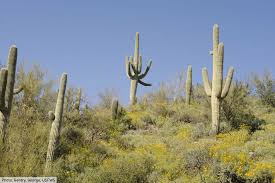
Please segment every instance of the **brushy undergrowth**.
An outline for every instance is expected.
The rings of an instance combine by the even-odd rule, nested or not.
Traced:
[[[240,182],[265,183],[275,182],[275,110],[272,106],[262,102],[260,97],[250,92],[250,88],[244,83],[236,82],[231,89],[228,97],[222,105],[222,133],[216,136],[209,136],[211,116],[209,100],[203,93],[201,85],[195,86],[191,105],[187,106],[179,96],[176,101],[169,91],[174,90],[166,86],[162,85],[159,90],[144,96],[135,107],[125,107],[120,117],[116,121],[112,119],[109,105],[112,98],[110,93],[100,95],[103,102],[96,106],[87,106],[78,113],[71,110],[70,107],[74,102],[75,89],[71,88],[70,96],[66,98],[68,107],[65,108],[60,144],[57,149],[56,156],[53,166],[52,175],[58,177],[59,182],[70,183],[84,182],[107,183],[134,183],[203,182],[207,183],[218,182]],[[47,117],[48,110],[53,110],[56,94],[52,89],[52,82],[44,81],[44,73],[36,66],[32,71],[26,73],[21,68],[18,76],[20,81],[30,89],[15,98],[9,129],[8,143],[0,149],[0,176],[43,176],[49,132],[51,124]]]

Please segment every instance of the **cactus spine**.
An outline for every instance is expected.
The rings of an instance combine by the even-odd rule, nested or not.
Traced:
[[[51,162],[53,161],[54,157],[55,150],[59,142],[61,126],[62,118],[64,103],[65,94],[67,81],[67,74],[65,73],[64,72],[61,78],[60,83],[57,100],[55,111],[55,113],[54,114],[51,110],[49,113],[49,117],[53,122],[51,128],[47,153],[46,159],[45,172],[46,173],[50,172],[51,166]]]
[[[186,87],[185,86],[186,94],[186,104],[190,105],[191,100],[192,88],[192,66],[190,65],[189,64],[187,72]]]
[[[130,94],[130,105],[134,105],[137,101],[136,95],[138,82],[139,83],[144,86],[151,86],[151,84],[146,83],[141,80],[141,79],[145,78],[150,69],[151,65],[152,65],[152,61],[150,60],[148,65],[144,73],[142,74],[141,75],[142,69],[142,58],[140,54],[139,53],[139,34],[137,31],[136,36],[135,45],[134,58],[130,57],[126,57],[125,59],[126,65],[126,73],[129,79],[131,79]]]
[[[13,97],[14,93],[15,76],[16,72],[17,54],[17,48],[14,44],[10,47],[8,59],[7,68],[2,68],[0,72],[1,72],[0,77],[0,129],[1,143],[5,143],[5,140],[7,136],[7,129],[12,106]]]
[[[212,133],[214,134],[218,134],[220,129],[219,130],[220,124],[220,106],[221,100],[223,100],[227,95],[232,81],[234,69],[231,66],[228,72],[224,86],[223,85],[223,72],[224,50],[224,45],[223,43],[219,43],[219,28],[217,24],[215,24],[213,28],[213,50],[210,52],[213,57],[213,66],[212,87],[210,84],[208,77],[208,72],[206,68],[203,68],[202,71],[203,80],[205,92],[206,92],[207,96],[211,97],[212,120]]]

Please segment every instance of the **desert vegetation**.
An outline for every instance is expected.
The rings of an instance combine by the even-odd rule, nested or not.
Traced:
[[[176,86],[168,82],[164,82],[158,89],[139,98],[136,95],[138,83],[145,86],[152,85],[142,81],[151,69],[152,60],[142,74],[142,58],[139,52],[139,33],[136,33],[134,57],[126,57],[126,74],[131,81],[129,105],[123,106],[113,92],[100,93],[101,101],[96,105],[90,105],[83,97],[83,91],[79,88],[74,88],[66,84],[70,79],[70,73],[61,75],[58,90],[54,89],[54,81],[48,80],[45,72],[39,66],[35,66],[27,73],[22,65],[16,72],[16,62],[17,48],[13,45],[10,50],[7,66],[2,68],[0,74],[0,133],[1,137],[0,152],[0,176],[58,176],[58,182],[71,183],[82,182],[109,183],[136,183],[201,182],[270,183],[275,181],[275,81],[269,72],[262,75],[252,74],[249,81],[239,81],[233,78],[233,68],[229,68],[225,82],[223,82],[223,70],[224,44],[219,42],[219,32],[218,25],[213,26],[213,75],[212,82],[209,81],[207,69],[203,67],[202,74],[203,82],[195,84],[192,80],[192,65],[186,66],[186,76],[184,80],[175,78],[178,82]],[[178,86],[184,86],[179,93],[174,92]]]

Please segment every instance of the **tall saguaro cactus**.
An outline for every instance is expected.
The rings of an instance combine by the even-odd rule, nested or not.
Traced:
[[[224,51],[224,45],[223,43],[219,43],[219,28],[217,24],[215,24],[213,28],[213,49],[211,53],[213,57],[213,66],[212,87],[210,84],[208,77],[208,72],[206,68],[203,68],[202,71],[203,80],[205,92],[206,92],[207,96],[211,97],[212,120],[212,133],[217,134],[219,133],[220,121],[220,106],[221,100],[223,100],[227,95],[232,81],[234,70],[232,66],[228,71],[228,72],[224,86],[223,85],[223,73]]]
[[[49,171],[50,173],[51,165],[51,164],[54,158],[54,154],[57,146],[58,146],[59,142],[61,126],[63,111],[65,94],[67,81],[67,74],[65,73],[64,72],[61,78],[60,83],[57,100],[56,105],[55,112],[54,114],[51,110],[49,113],[49,116],[50,120],[54,120],[53,121],[51,128],[47,153],[46,160],[45,171],[46,175]]]
[[[192,90],[192,66],[190,65],[189,64],[187,72],[186,85],[185,90],[186,90],[185,94],[186,92],[186,104],[190,105]]]
[[[14,93],[18,93],[22,91],[14,91],[15,77],[16,72],[17,54],[17,48],[14,44],[10,47],[7,65],[7,69],[2,67],[0,75],[0,130],[1,142],[4,143],[7,136],[7,129],[12,106],[13,97]]]
[[[144,86],[151,86],[151,84],[146,83],[141,80],[144,78],[145,78],[149,71],[152,64],[152,61],[150,60],[148,65],[144,73],[140,73],[142,72],[142,58],[140,54],[139,53],[139,34],[137,31],[136,36],[135,45],[134,58],[130,57],[126,57],[125,59],[126,65],[126,73],[129,79],[131,79],[130,96],[130,104],[133,105],[137,102],[136,94],[137,90],[137,87],[138,83]]]

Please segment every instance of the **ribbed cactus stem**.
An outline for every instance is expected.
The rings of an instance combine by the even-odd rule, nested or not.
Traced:
[[[16,72],[17,54],[17,49],[15,45],[13,45],[10,47],[7,64],[7,69],[1,69],[0,80],[1,95],[0,98],[0,132],[1,140],[4,144],[7,137],[7,129],[12,106],[13,97],[14,93],[15,76]]]
[[[128,77],[131,81],[130,92],[130,105],[132,105],[136,104],[137,100],[136,94],[137,92],[137,87],[138,83],[144,86],[151,86],[151,84],[146,83],[141,80],[142,79],[147,75],[150,69],[152,63],[151,59],[144,73],[142,75],[142,58],[140,54],[139,53],[139,34],[137,31],[136,35],[135,44],[134,57],[126,57],[125,60],[126,69],[126,73]]]
[[[75,100],[74,110],[78,112],[80,111],[81,98],[82,92],[81,88],[79,88],[77,92],[76,101]]]
[[[193,66],[189,65],[187,71],[186,88],[185,86],[186,93],[185,91],[186,95],[186,104],[190,105],[191,100],[192,88],[192,67]]]
[[[57,100],[56,105],[55,111],[54,115],[53,112],[49,112],[49,116],[52,121],[53,119],[53,122],[51,128],[47,153],[46,160],[45,171],[46,175],[51,169],[51,164],[54,158],[54,154],[57,146],[59,142],[60,134],[62,119],[63,110],[65,95],[67,80],[67,75],[68,74],[64,73],[61,78],[60,83]]]
[[[11,111],[12,103],[13,99],[13,95],[15,80],[16,71],[17,53],[17,49],[15,45],[12,45],[9,52],[8,63],[7,68],[8,70],[7,83],[5,95],[6,104],[7,112],[7,117],[9,118]]]
[[[114,98],[112,101],[111,107],[112,115],[112,119],[115,119],[113,120],[117,119],[118,115],[118,111],[119,105],[118,99]]]
[[[213,68],[212,87],[210,84],[208,77],[208,72],[206,68],[202,69],[203,82],[205,91],[207,95],[211,97],[212,120],[212,133],[214,134],[218,134],[220,130],[220,104],[223,98],[225,98],[230,88],[232,81],[234,69],[231,67],[228,72],[224,86],[223,85],[223,73],[224,51],[224,45],[223,43],[219,43],[219,28],[217,24],[215,24],[213,28],[213,49],[211,53],[213,57]]]
[[[140,58],[139,51],[139,32],[136,32],[135,42],[134,55],[134,65],[137,69],[138,68],[139,62],[139,56]]]
[[[135,105],[137,101],[136,92],[137,94],[137,89],[138,81],[136,80],[131,80],[130,87],[130,103],[131,105]]]

